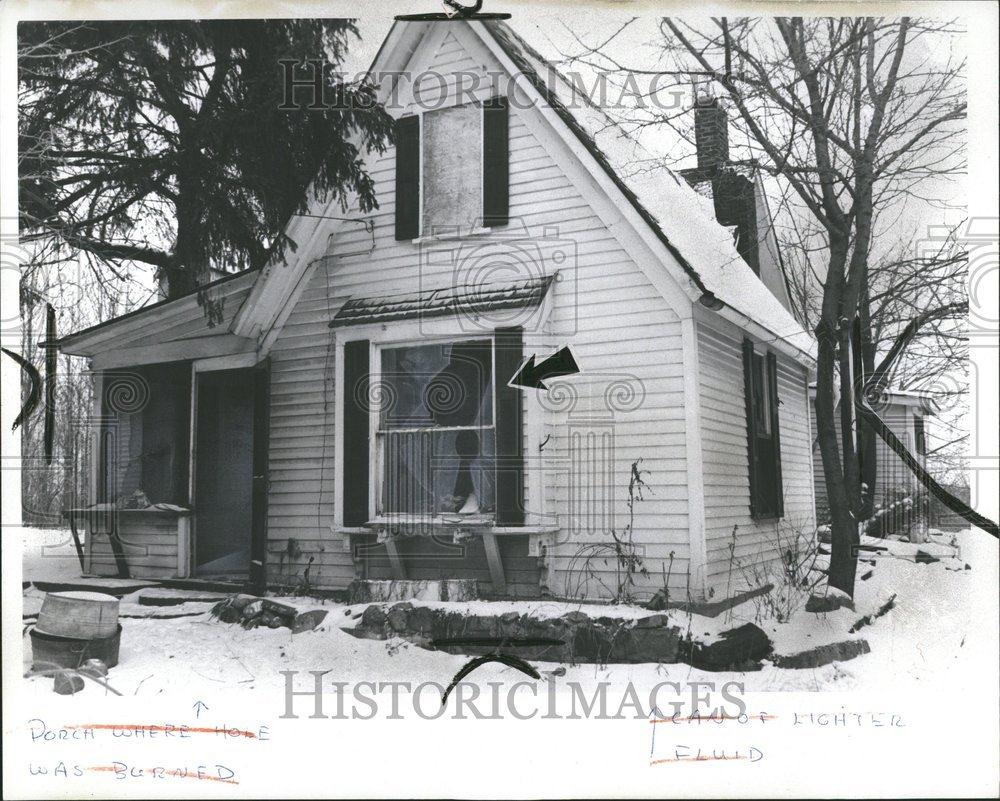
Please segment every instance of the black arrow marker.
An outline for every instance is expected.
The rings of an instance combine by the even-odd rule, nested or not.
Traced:
[[[580,373],[580,370],[568,346],[565,346],[536,365],[534,353],[525,361],[508,383],[508,386],[542,389],[547,389],[544,380]]]

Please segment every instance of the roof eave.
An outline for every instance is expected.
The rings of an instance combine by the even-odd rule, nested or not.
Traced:
[[[756,330],[758,337],[775,340],[776,346],[811,370],[815,369],[816,359],[814,354],[794,345],[779,333],[757,323],[725,302],[706,286],[697,271],[671,241],[653,216],[611,166],[604,154],[582,130],[572,115],[547,88],[542,80],[532,82],[533,67],[523,61],[518,53],[513,52],[503,36],[498,34],[499,24],[483,22],[469,24],[486,41],[482,31],[507,58],[517,68],[529,79],[528,83],[548,105],[583,148],[587,151],[634,210],[648,229],[676,261],[688,278],[688,282],[677,282],[690,300],[724,317],[741,328],[752,332]],[[529,49],[530,45],[507,27],[511,36],[517,38],[520,44]],[[810,336],[803,330],[799,334]]]
[[[250,277],[255,280],[259,269],[253,268],[226,275],[179,297],[160,301],[66,335],[56,340],[59,351],[67,355],[82,356],[90,356],[103,349],[98,346],[105,341],[117,339],[120,335],[159,319],[166,318],[195,308],[199,305],[198,294],[218,286]]]

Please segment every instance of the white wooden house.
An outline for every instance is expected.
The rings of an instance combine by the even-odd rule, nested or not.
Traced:
[[[140,488],[154,507],[126,513],[88,536],[88,571],[113,576],[123,561],[134,576],[249,576],[252,580],[342,590],[357,578],[476,578],[484,595],[611,598],[622,587],[621,549],[637,557],[633,594],[642,599],[667,584],[674,599],[719,597],[735,584],[740,565],[775,560],[782,539],[815,526],[808,386],[814,345],[779,299],[781,285],[765,257],[752,267],[706,197],[669,169],[635,172],[636,146],[551,72],[550,66],[503,22],[396,22],[379,52],[371,74],[441,75],[381,88],[397,121],[396,145],[367,159],[379,206],[370,212],[317,201],[287,227],[297,246],[280,263],[223,278],[201,289],[221,307],[221,322],[210,328],[194,295],[160,303],[62,339],[62,352],[90,357],[101,404],[96,411],[105,443],[95,464],[96,502],[110,503]],[[530,390],[508,384],[525,358],[541,359],[568,345],[580,370]],[[634,463],[645,485],[629,512],[628,491]],[[116,561],[109,530],[122,544]]]

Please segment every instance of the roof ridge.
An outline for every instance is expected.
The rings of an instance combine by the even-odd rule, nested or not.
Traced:
[[[815,343],[811,336],[741,259],[733,243],[713,215],[704,216],[701,205],[704,199],[675,171],[664,164],[655,172],[647,170],[638,184],[639,172],[612,165],[613,150],[607,152],[596,139],[605,129],[594,132],[587,130],[587,120],[579,118],[540,76],[531,59],[539,60],[543,66],[552,67],[551,63],[508,24],[495,21],[482,21],[483,28],[592,157],[678,264],[700,294],[699,301],[710,309],[721,310],[727,307],[748,322],[761,327],[802,354],[814,359]],[[663,216],[688,214],[687,227],[672,226],[668,234],[668,219],[658,220],[654,210]],[[654,159],[656,155],[634,139],[612,120],[609,124],[630,143]],[[742,281],[740,264],[760,286],[734,286]],[[697,257],[700,270],[696,269],[689,256]],[[667,176],[673,179],[676,190],[670,190]],[[709,226],[717,227],[722,236],[716,236]],[[564,79],[563,84],[579,95]]]

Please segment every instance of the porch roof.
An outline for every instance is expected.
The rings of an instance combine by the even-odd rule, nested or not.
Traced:
[[[70,355],[91,357],[109,350],[118,350],[146,345],[187,340],[190,344],[191,338],[218,338],[222,342],[225,335],[229,333],[232,320],[244,302],[260,272],[259,268],[251,268],[240,272],[231,273],[176,298],[159,301],[62,336],[57,342],[60,352]],[[203,304],[206,298],[220,310],[221,320],[210,322]]]
[[[367,298],[351,298],[343,305],[329,324],[330,328],[351,325],[409,319],[420,317],[476,314],[506,309],[521,308],[539,305],[558,274],[547,275],[511,283],[489,283],[440,288],[417,293]]]

